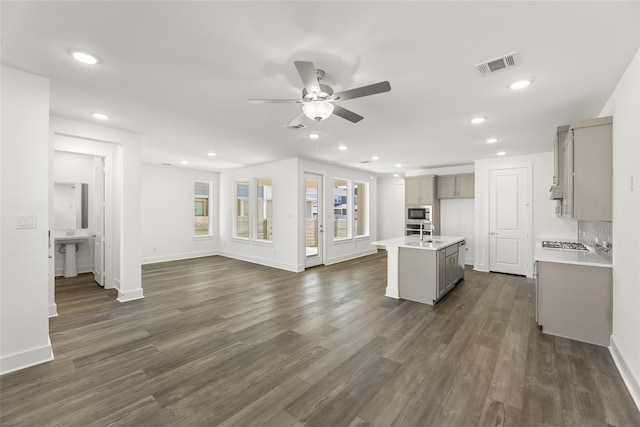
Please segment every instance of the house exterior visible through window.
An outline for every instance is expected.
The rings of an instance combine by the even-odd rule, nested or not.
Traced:
[[[272,241],[272,224],[273,220],[272,209],[272,180],[269,176],[268,178],[260,178],[256,180],[257,184],[257,217],[256,240]]]
[[[236,219],[235,228],[235,237],[246,238],[250,238],[249,219],[249,188],[250,184],[249,180],[240,180],[235,182],[235,195],[236,199],[235,210]]]
[[[211,190],[212,186],[211,182],[194,182],[194,236],[212,236],[212,231],[210,211],[211,199]]]
[[[349,201],[348,195],[349,191],[349,181],[344,179],[336,178],[334,180],[333,204],[334,216],[334,239],[338,240],[351,237]]]
[[[353,206],[354,228],[356,237],[368,235],[368,221],[367,198],[367,192],[368,184],[363,182],[354,182],[353,199],[354,201]]]

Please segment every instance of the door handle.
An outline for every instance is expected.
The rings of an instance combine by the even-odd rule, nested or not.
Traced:
[[[495,232],[490,232],[490,235],[496,235],[499,233]]]
[[[323,233],[323,226],[321,223],[319,226],[319,232],[322,233]]]

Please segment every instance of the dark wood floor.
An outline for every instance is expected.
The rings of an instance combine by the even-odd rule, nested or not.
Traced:
[[[615,367],[607,349],[541,334],[534,321],[533,282],[523,277],[467,271],[465,280],[436,307],[383,297],[387,273],[385,252],[372,256],[296,274],[221,257],[212,257],[150,265],[142,268],[145,299],[122,304],[115,301],[115,292],[98,288],[89,274],[55,282],[59,317],[51,320],[51,337],[56,360],[1,377],[1,425],[104,426],[220,425],[229,426],[535,426],[640,426],[640,416]]]

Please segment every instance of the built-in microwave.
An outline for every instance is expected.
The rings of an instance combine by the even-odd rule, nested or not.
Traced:
[[[407,220],[431,220],[431,206],[415,206],[413,207],[407,207]]]

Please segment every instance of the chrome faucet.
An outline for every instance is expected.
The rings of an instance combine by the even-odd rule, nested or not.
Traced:
[[[422,220],[420,224],[420,240],[423,241],[424,239],[424,225],[427,224],[429,225],[429,230],[431,237],[433,234],[434,228],[432,222],[431,222],[427,220]]]

